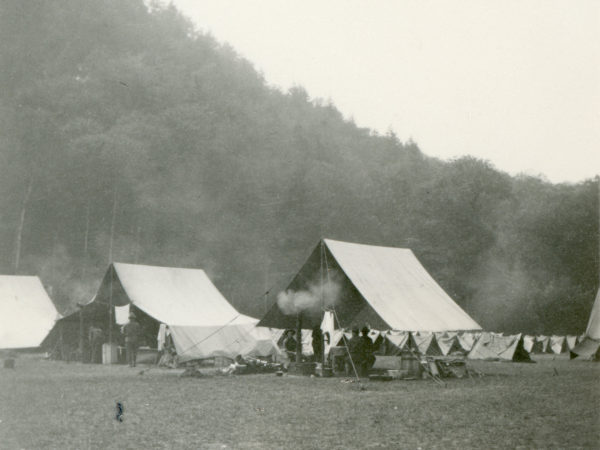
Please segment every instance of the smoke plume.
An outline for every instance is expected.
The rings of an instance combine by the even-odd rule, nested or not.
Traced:
[[[335,305],[339,300],[341,288],[340,284],[334,281],[329,281],[322,283],[310,283],[307,290],[296,291],[290,290],[280,292],[277,297],[277,303],[281,311],[286,315],[291,315],[299,313],[303,311],[317,311],[323,308],[329,308]]]

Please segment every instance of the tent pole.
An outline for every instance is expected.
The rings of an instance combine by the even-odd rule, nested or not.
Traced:
[[[321,239],[320,247],[321,245],[320,254],[321,258],[320,259],[320,264],[321,300],[322,305],[321,306],[322,311],[321,322],[322,324],[325,312],[324,301],[323,284],[324,280],[323,271],[323,262],[325,249],[324,248],[323,239]],[[325,365],[325,345],[324,338],[322,330],[320,331],[322,337],[321,348],[321,360],[320,362],[323,368]]]
[[[302,319],[301,312],[297,313],[296,330],[297,341],[296,350],[296,362],[297,364],[301,362],[302,352]]]
[[[108,341],[109,345],[112,345],[112,329],[113,303],[112,299],[113,293],[113,273],[114,267],[113,269],[112,264],[109,270],[110,274],[109,293],[109,308],[108,317],[109,321],[108,328]]]
[[[79,314],[79,352],[80,362],[84,363],[83,346],[83,310],[81,306],[80,305]]]

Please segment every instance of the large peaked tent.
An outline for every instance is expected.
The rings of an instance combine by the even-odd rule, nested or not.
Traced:
[[[256,329],[257,319],[241,314],[227,301],[210,280],[203,270],[117,263],[112,263],[109,268],[94,299],[83,308],[97,318],[101,313],[107,317],[108,309],[115,307],[115,317],[111,326],[106,318],[107,327],[125,323],[130,309],[136,312],[142,325],[155,340],[160,323],[165,323],[171,329],[176,350],[181,361],[222,356],[233,358],[239,354],[257,356],[275,355],[278,351],[268,330]]]
[[[410,249],[396,248],[367,245],[323,239],[288,286],[287,291],[305,291],[322,280],[333,280],[341,286],[339,300],[334,304],[338,325],[345,328],[360,327],[368,323],[372,328],[383,330],[427,331],[431,332],[473,330],[481,330],[480,326],[448,296],[421,264]],[[276,302],[259,323],[260,327],[295,328],[297,316],[293,314],[286,315]],[[311,328],[321,322],[323,311],[319,308],[301,311],[302,328]]]
[[[583,340],[571,350],[571,358],[594,359],[598,359],[600,355],[600,289],[599,289],[596,296]]]
[[[60,316],[44,288],[38,276],[14,276],[0,275],[0,349],[31,348],[39,346]]]

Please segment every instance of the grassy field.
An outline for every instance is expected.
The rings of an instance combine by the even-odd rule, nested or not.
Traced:
[[[364,391],[340,378],[324,379],[293,376],[277,377],[273,375],[209,376],[202,378],[181,378],[178,371],[153,368],[140,375],[140,370],[119,366],[97,366],[47,361],[29,355],[19,357],[15,370],[0,369],[0,449],[70,448],[74,449],[103,448],[436,448],[600,448],[600,365],[587,362],[570,362],[564,358],[543,357],[535,364],[476,362],[469,365],[487,374],[482,378],[447,381],[446,386],[440,386],[431,381],[364,382]],[[115,420],[117,400],[124,404],[124,422]]]

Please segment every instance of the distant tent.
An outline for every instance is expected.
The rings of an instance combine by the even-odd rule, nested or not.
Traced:
[[[444,355],[438,344],[436,338],[435,334],[431,332],[415,332],[411,334],[412,343],[413,341],[416,346],[416,350],[423,355],[439,356]]]
[[[535,341],[535,336],[529,335],[524,335],[523,338],[524,349],[529,353],[531,353],[534,347]]]
[[[494,360],[522,362],[531,361],[529,354],[524,348],[523,343],[523,338],[521,334],[507,336],[503,336],[493,333],[483,333],[477,341],[468,355],[468,359],[473,359]]]
[[[458,332],[444,332],[442,333],[435,333],[435,337],[437,344],[441,351],[443,355],[447,355],[458,352],[464,353],[464,351],[458,340]]]
[[[571,335],[567,335],[566,338],[566,340],[568,348],[569,351],[573,349],[577,344],[577,336]]]
[[[133,311],[145,332],[146,342],[151,346],[155,345],[160,323],[165,323],[171,330],[174,344],[180,361],[209,358],[219,356],[234,358],[238,355],[263,356],[275,355],[278,351],[269,331],[256,329],[257,319],[241,314],[226,300],[202,270],[114,263],[109,268],[93,300],[84,307],[85,315],[98,319],[103,318],[105,331],[109,325],[107,311],[111,305],[115,311],[113,326],[126,323],[129,311]],[[119,335],[115,328],[113,335]]]
[[[549,337],[544,335],[538,335],[535,339],[531,352],[540,354],[541,353],[545,353],[548,351]]]
[[[553,354],[560,354],[568,351],[567,342],[565,336],[558,336],[554,335],[550,337],[549,348]]]
[[[384,332],[384,354],[390,356],[399,355],[402,351],[406,349],[409,343],[410,333],[406,331],[392,331],[394,330]]]
[[[344,328],[361,327],[366,323],[376,330],[442,331],[481,330],[480,326],[448,296],[429,274],[409,249],[373,246],[323,239],[285,291],[309,291],[322,280],[333,280],[341,289],[338,301],[334,303],[339,326]],[[259,323],[260,327],[295,328],[298,313],[302,320],[302,327],[309,329],[321,322],[324,304],[317,302],[316,307],[284,312],[276,302]]]
[[[480,332],[462,332],[458,334],[457,339],[460,346],[463,351],[469,353],[472,349],[474,344],[481,334]]]
[[[55,322],[60,316],[44,288],[38,276],[18,276],[0,275],[0,349],[36,348],[40,345],[53,326]]]
[[[571,359],[578,358],[600,360],[600,290],[599,288],[594,302],[584,337],[577,346],[574,347],[571,351]]]

